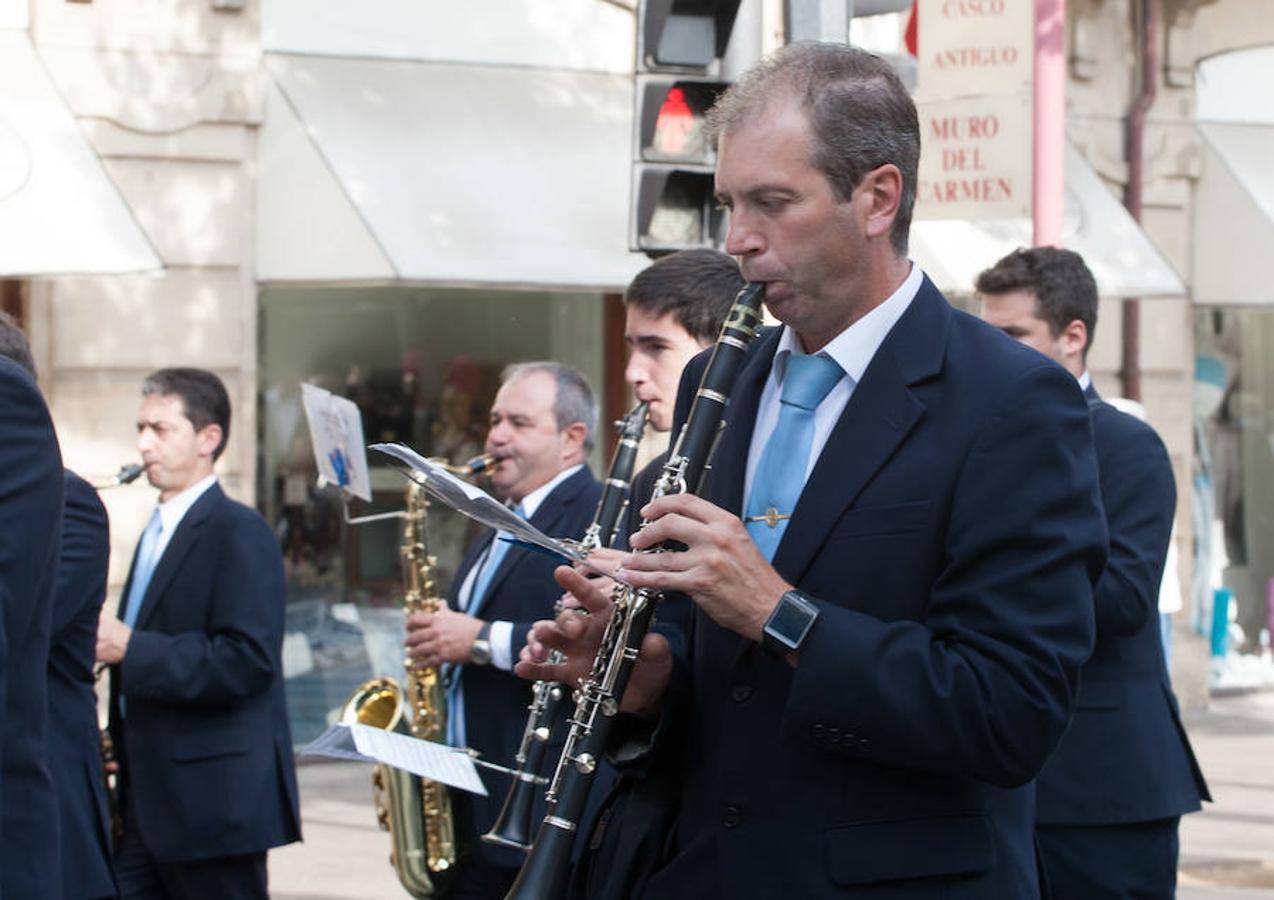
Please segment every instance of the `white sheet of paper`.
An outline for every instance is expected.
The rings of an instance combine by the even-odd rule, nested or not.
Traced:
[[[361,724],[335,724],[300,751],[302,755],[380,762],[447,785],[484,796],[488,793],[470,756],[462,750]]]
[[[581,561],[585,556],[576,546],[545,535],[480,488],[466,482],[426,459],[410,448],[398,443],[375,443],[370,448],[395,458],[425,477],[424,485],[429,494],[461,513],[493,529],[506,532],[518,540],[544,548],[571,561]]]
[[[311,384],[302,383],[302,399],[319,473],[323,479],[370,503],[371,492],[360,412],[357,406],[351,401]]]

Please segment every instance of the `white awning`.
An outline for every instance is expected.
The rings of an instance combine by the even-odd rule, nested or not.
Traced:
[[[25,31],[0,30],[0,276],[23,276],[126,273],[157,269],[163,265],[50,81]]]
[[[1101,296],[1140,298],[1184,295],[1186,290],[1179,276],[1121,204],[1115,198],[1077,150],[1068,144],[1065,159],[1066,208],[1063,229],[1063,246],[1082,255],[1095,276]],[[980,221],[956,220],[925,220],[912,223],[910,254],[945,293],[970,294],[978,274],[1017,248],[1032,245],[1032,223],[1026,219]]]
[[[1201,172],[1195,196],[1192,250],[1193,260],[1192,286],[1194,303],[1210,305],[1274,305],[1274,125],[1254,123],[1199,123],[1203,148]]]
[[[579,71],[267,54],[267,66],[280,91],[267,106],[259,205],[258,279],[265,281],[398,280],[426,283],[578,288],[619,290],[650,260],[627,250],[633,85],[628,77]],[[295,139],[298,124],[312,146]]]

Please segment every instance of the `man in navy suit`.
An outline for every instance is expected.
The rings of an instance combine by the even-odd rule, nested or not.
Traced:
[[[449,699],[449,739],[454,745],[474,748],[492,762],[509,764],[520,743],[531,697],[529,684],[510,672],[533,621],[550,614],[561,593],[552,576],[556,561],[545,554],[510,545],[488,533],[468,549],[448,595],[448,608],[436,614],[415,614],[409,618],[407,644],[411,657],[422,666],[455,665]],[[578,371],[553,362],[532,362],[507,367],[491,410],[485,450],[499,459],[490,475],[493,492],[547,535],[566,538],[582,538],[595,512],[601,489],[585,464],[593,443],[597,413],[591,390]],[[490,783],[491,795],[453,794],[461,835],[470,855],[461,865],[449,898],[502,898],[521,864],[524,854],[479,841],[497,817],[507,782]]]
[[[104,614],[99,623],[97,657],[111,668],[111,733],[120,759],[124,830],[115,858],[121,893],[126,898],[267,898],[266,850],[300,839],[298,801],[281,663],[285,594],[282,560],[271,529],[258,513],[226,497],[212,470],[229,437],[230,407],[224,384],[211,372],[185,368],[159,370],[146,378],[138,424],[138,445],[150,484],[159,490],[159,502],[141,539],[122,596],[119,619]]]
[[[1056,900],[1174,896],[1179,818],[1211,798],[1182,726],[1161,650],[1158,627],[1158,594],[1171,534],[1176,495],[1171,465],[1162,441],[1150,426],[1100,400],[1085,366],[1096,325],[1099,294],[1093,276],[1079,255],[1063,249],[1039,247],[1014,251],[977,277],[983,319],[1058,363],[1077,379],[1088,398],[1109,539],[1109,561],[1094,594],[1098,638],[1092,658],[1083,666],[1074,722],[1037,780],[1037,831],[1048,883]]]
[[[110,814],[106,794],[93,667],[98,620],[106,594],[109,554],[109,523],[106,511],[95,490],[79,476],[67,469],[61,549],[55,592],[53,634],[49,663],[49,759],[58,796],[61,827],[61,845],[64,898],[89,900],[118,896],[111,858]]]
[[[59,552],[54,586],[48,662],[48,765],[57,797],[59,818],[62,897],[73,900],[116,897],[116,889],[111,863],[109,819],[102,765],[95,684],[93,670],[98,616],[105,598],[109,549],[109,525],[105,508],[92,487],[75,473],[64,469],[64,499]],[[25,335],[7,315],[0,314],[0,356],[8,357],[36,378],[35,366]]]
[[[0,895],[7,900],[41,900],[61,896],[57,803],[48,765],[46,686],[54,587],[62,515],[63,479],[60,452],[48,410],[32,377],[20,366],[0,353],[0,697],[4,725],[0,729]]]
[[[905,254],[916,183],[920,133],[914,104],[887,62],[844,44],[792,44],[761,63],[725,93],[711,116],[719,143],[715,192],[731,215],[726,250],[739,257],[745,279],[766,284],[766,305],[784,325],[754,340],[740,369],[704,496],[672,495],[646,505],[647,526],[630,540],[641,551],[675,540],[685,551],[631,554],[622,568],[633,585],[687,594],[694,603],[688,678],[675,678],[666,640],[649,635],[625,695],[622,759],[670,753],[681,769],[680,818],[665,840],[663,866],[645,883],[643,897],[1027,898],[1039,891],[1033,839],[1033,779],[1061,737],[1072,714],[1079,667],[1093,646],[1091,588],[1103,565],[1105,539],[1085,402],[1073,378],[974,318],[955,311]],[[607,613],[607,598],[565,566],[557,576],[596,615],[536,625],[520,674],[573,679]],[[676,420],[682,421],[707,360],[701,355],[684,375]],[[572,663],[554,668],[542,663],[547,647],[563,649]]]

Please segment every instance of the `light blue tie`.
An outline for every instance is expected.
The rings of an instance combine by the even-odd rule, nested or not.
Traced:
[[[502,532],[496,532],[472,584],[468,597],[464,603],[462,611],[471,614],[479,608],[482,600],[511,545],[511,541],[501,539]],[[448,745],[455,747],[467,747],[467,739],[464,718],[464,694],[462,686],[463,665],[449,666],[447,734]],[[525,519],[523,507],[519,504],[511,511],[520,518]]]
[[[792,354],[788,356],[780,397],[781,410],[777,424],[765,446],[755,474],[746,509],[745,526],[764,557],[772,560],[804,485],[814,433],[815,410],[845,373],[831,357]]]
[[[162,533],[162,521],[157,507],[153,513],[143,534],[140,543],[133,578],[125,607],[123,621],[130,628],[134,627],[144,600],[147,589],[153,575],[159,556],[157,552],[159,539]]]

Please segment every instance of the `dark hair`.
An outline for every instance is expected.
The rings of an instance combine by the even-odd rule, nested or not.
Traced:
[[[671,314],[692,337],[703,344],[717,339],[723,321],[734,299],[745,283],[736,261],[731,256],[712,249],[697,248],[677,252],[660,258],[639,273],[630,283],[624,295],[625,304],[642,310],[656,317]]]
[[[1095,334],[1098,305],[1098,291],[1093,275],[1078,253],[1059,248],[1043,246],[1015,250],[978,275],[974,286],[979,294],[996,295],[1017,291],[1028,291],[1035,297],[1038,317],[1047,322],[1052,337],[1057,338],[1070,322],[1078,319],[1086,326],[1088,338],[1082,354],[1085,360]]]
[[[762,113],[768,103],[794,94],[808,115],[813,141],[811,164],[825,175],[840,200],[847,201],[867,173],[886,164],[894,164],[902,174],[902,193],[890,236],[893,249],[900,256],[907,253],[909,229],[916,195],[920,149],[920,130],[915,103],[889,62],[864,50],[837,43],[798,42],[783,47],[762,60],[723,93],[708,114],[708,129],[715,139]]]
[[[592,452],[598,416],[597,406],[592,390],[582,374],[572,367],[552,361],[533,361],[510,364],[502,371],[500,381],[501,385],[538,372],[551,376],[555,381],[554,417],[560,432],[578,421],[587,427],[583,448],[586,454]]]
[[[6,312],[0,310],[0,356],[7,357],[27,371],[34,381],[38,378],[29,343],[24,333],[15,318]]]
[[[181,367],[161,369],[148,375],[142,385],[142,396],[178,396],[182,401],[184,414],[191,422],[196,432],[212,424],[220,426],[222,433],[222,440],[213,453],[213,461],[219,458],[227,443],[230,431],[230,400],[224,384],[218,376],[213,373],[202,369]]]

